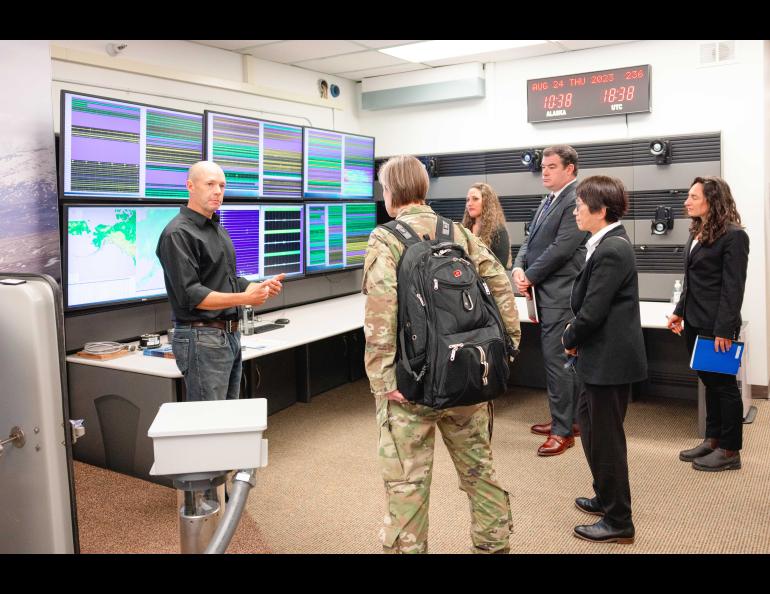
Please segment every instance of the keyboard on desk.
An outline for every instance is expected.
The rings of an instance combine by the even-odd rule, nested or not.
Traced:
[[[268,323],[253,327],[253,334],[257,334],[274,330],[284,327],[280,324]]]

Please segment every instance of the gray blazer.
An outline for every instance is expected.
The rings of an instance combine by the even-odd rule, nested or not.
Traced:
[[[527,277],[535,287],[537,303],[540,307],[568,309],[572,285],[585,260],[585,243],[590,234],[580,231],[577,227],[573,213],[575,205],[577,181],[566,188],[537,225],[530,228],[530,232],[519,251],[513,266],[523,268]],[[532,220],[536,221],[545,203],[544,197]]]

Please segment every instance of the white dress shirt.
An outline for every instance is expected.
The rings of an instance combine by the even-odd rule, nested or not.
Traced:
[[[568,183],[563,186],[559,191],[550,193],[549,195],[553,194],[553,198],[550,203],[548,207],[548,212],[554,207],[560,196],[566,188],[577,181],[577,178]],[[542,209],[532,228],[535,228],[540,222],[547,212],[543,212]]]
[[[597,245],[606,234],[611,230],[621,225],[621,221],[616,221],[616,222],[608,225],[590,237],[586,243],[586,262],[588,261],[595,250]]]

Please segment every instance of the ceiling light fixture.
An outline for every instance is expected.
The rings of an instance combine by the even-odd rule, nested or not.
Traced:
[[[418,63],[479,54],[503,50],[536,45],[548,43],[544,40],[433,40],[382,49],[378,51],[411,62]]]

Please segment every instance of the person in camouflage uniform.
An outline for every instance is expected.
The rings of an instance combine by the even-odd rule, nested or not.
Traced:
[[[405,248],[400,241],[385,229],[375,227],[369,238],[363,276],[363,293],[367,295],[364,328],[366,338],[365,365],[376,404],[379,439],[379,459],[386,490],[387,512],[379,537],[386,553],[427,553],[428,509],[436,425],[440,431],[454,463],[462,490],[468,494],[472,518],[471,537],[474,553],[508,553],[512,524],[509,495],[498,483],[492,465],[491,444],[492,402],[439,410],[408,402],[397,388],[395,366],[398,303],[396,274],[397,264]],[[379,179],[383,187],[386,207],[390,215],[405,222],[420,235],[435,236],[436,214],[424,203],[429,184],[428,175],[423,165],[413,156],[398,156],[390,159],[380,170]],[[507,332],[518,349],[521,333],[515,298],[506,271],[488,248],[468,230],[455,222],[454,241],[464,248],[493,293]]]

